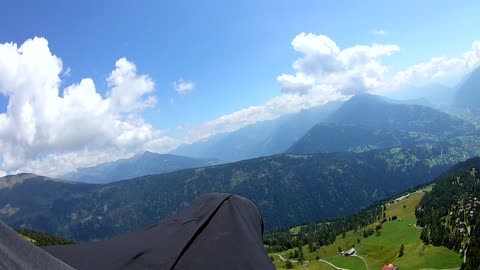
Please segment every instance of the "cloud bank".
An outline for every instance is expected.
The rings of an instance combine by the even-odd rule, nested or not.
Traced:
[[[69,171],[81,165],[127,155],[157,140],[167,140],[161,132],[154,130],[152,126],[141,119],[137,114],[144,109],[155,105],[154,82],[149,76],[137,74],[136,65],[125,58],[121,58],[115,63],[115,67],[107,79],[109,90],[104,98],[99,94],[92,79],[86,78],[60,91],[60,74],[62,74],[62,61],[50,52],[47,39],[35,38],[26,41],[20,46],[13,43],[0,44],[0,92],[9,98],[7,112],[0,114],[0,148],[3,159],[2,170],[9,172],[15,172],[19,170],[53,174]]]
[[[401,50],[397,45],[358,45],[341,49],[329,36],[301,33],[290,42],[294,50],[300,53],[301,57],[293,62],[293,72],[282,74],[276,78],[281,90],[279,95],[262,104],[250,107],[224,115],[195,127],[181,127],[184,136],[172,137],[165,131],[157,130],[141,117],[143,110],[156,106],[155,83],[150,76],[138,73],[136,65],[124,57],[117,60],[112,72],[106,77],[108,88],[104,97],[99,93],[92,78],[85,78],[60,90],[61,78],[71,74],[70,67],[64,70],[62,61],[50,51],[47,40],[43,38],[31,38],[20,45],[13,43],[0,44],[0,93],[8,98],[7,111],[0,114],[0,175],[23,171],[55,176],[82,167],[129,156],[144,150],[167,152],[181,143],[189,143],[223,132],[229,132],[260,121],[275,119],[282,115],[310,108],[330,101],[345,99],[354,94],[363,92],[382,93],[410,85],[431,83],[466,74],[480,64],[480,42],[474,42],[471,50],[456,57],[434,57],[429,61],[417,64],[395,73],[381,60]],[[171,84],[178,93],[185,94],[195,89],[195,83],[179,79]]]
[[[228,114],[197,127],[182,128],[187,132],[188,141],[203,139],[214,134],[233,131],[255,122],[274,119],[284,114],[291,113],[323,104],[329,101],[346,99],[352,95],[364,92],[380,94],[385,94],[398,88],[438,82],[452,78],[465,75],[480,64],[480,42],[474,42],[472,50],[464,53],[460,56],[452,58],[442,57],[434,57],[428,62],[416,64],[404,70],[392,74],[389,67],[382,63],[382,59],[400,51],[398,45],[358,45],[342,49],[330,38],[324,35],[301,33],[292,40],[291,44],[294,50],[302,54],[302,57],[293,62],[294,74],[282,74],[276,78],[283,93],[261,105],[253,106]]]

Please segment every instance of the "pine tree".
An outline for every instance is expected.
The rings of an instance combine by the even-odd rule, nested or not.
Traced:
[[[303,263],[305,259],[304,257],[303,250],[300,246],[299,251],[298,261],[301,263]]]

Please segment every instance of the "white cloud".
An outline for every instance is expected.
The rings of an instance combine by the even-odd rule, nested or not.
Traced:
[[[423,84],[465,74],[470,71],[480,63],[480,42],[474,42],[471,51],[464,53],[459,57],[453,58],[439,57],[428,62],[415,65],[397,73],[391,74],[388,67],[382,64],[381,59],[401,50],[397,45],[387,45],[355,46],[341,50],[334,41],[327,36],[301,33],[292,40],[292,47],[304,56],[292,63],[296,74],[284,74],[277,77],[283,93],[261,105],[253,106],[222,116],[197,127],[181,127],[187,134],[186,142],[192,142],[219,133],[233,131],[255,122],[274,119],[284,114],[296,112],[302,109],[306,109],[329,101],[345,99],[353,94],[363,92],[381,93],[394,89],[414,84]]]
[[[155,106],[155,84],[148,75],[138,74],[135,64],[122,57],[117,61],[114,69],[107,78],[108,90],[105,96],[100,95],[92,79],[86,78],[61,90],[61,74],[69,74],[68,69],[62,73],[62,61],[51,53],[46,39],[34,38],[19,46],[13,43],[0,44],[0,93],[8,98],[7,112],[0,114],[0,162],[0,174],[26,171],[54,176],[80,167],[129,156],[136,152],[146,150],[157,152],[168,152],[181,142],[192,142],[218,133],[233,131],[255,122],[273,119],[285,114],[299,111],[334,100],[344,99],[358,92],[382,92],[414,84],[426,83],[464,74],[480,64],[480,42],[475,42],[469,51],[455,58],[437,57],[427,62],[414,65],[393,75],[382,62],[382,58],[400,50],[396,45],[360,45],[342,49],[328,36],[301,33],[292,40],[292,47],[303,55],[293,63],[294,74],[284,74],[277,77],[282,93],[263,104],[246,108],[223,116],[196,127],[183,127],[184,138],[179,139],[170,137],[165,132],[156,130],[140,117],[142,110]],[[196,89],[194,83],[180,79],[172,83],[176,91],[182,94]]]
[[[475,41],[472,46],[471,50],[462,54],[461,56],[451,58],[445,57],[435,57],[427,62],[414,65],[402,71],[396,73],[391,80],[386,86],[387,90],[393,89],[412,84],[415,85],[419,85],[431,83],[436,83],[460,76],[462,76],[472,70],[480,64],[480,41]]]
[[[111,89],[107,94],[112,103],[112,107],[122,112],[131,112],[141,110],[155,105],[156,101],[155,96],[145,96],[154,90],[154,82],[148,75],[137,75],[136,66],[125,58],[120,58],[115,64],[115,68],[107,79],[108,85]]]
[[[375,30],[371,32],[373,35],[382,36],[387,36],[388,34],[388,32],[384,30],[378,29],[379,30]]]
[[[372,90],[381,87],[389,69],[381,61],[382,57],[391,55],[393,53],[399,51],[399,47],[395,45],[382,45],[374,44],[370,46],[355,46],[341,50],[334,41],[327,36],[301,33],[292,40],[292,45],[295,50],[305,55],[301,58],[293,63],[293,67],[296,72],[295,74],[284,74],[278,77],[277,79],[284,93],[294,93],[303,95],[315,88],[332,88],[341,94],[348,95]]]
[[[1,171],[0,169],[0,177],[3,177],[7,175],[5,171]]]
[[[297,112],[303,109],[307,109],[331,101],[344,99],[347,97],[328,86],[323,85],[312,88],[308,93],[303,95],[295,94],[283,94],[271,99],[262,105],[252,106],[220,117],[214,120],[205,123],[198,127],[182,127],[183,131],[187,133],[187,137],[185,142],[189,143],[220,133],[233,131],[243,127],[260,121],[271,120],[279,117],[285,114]]]
[[[136,65],[124,58],[119,59],[115,64],[115,68],[107,79],[109,88],[106,97],[102,97],[97,91],[93,80],[89,78],[82,79],[78,84],[71,85],[60,91],[60,74],[62,74],[62,61],[50,52],[47,39],[35,38],[27,41],[20,46],[13,43],[0,44],[0,93],[8,97],[8,107],[5,113],[0,114],[0,146],[3,163],[0,169],[9,173],[24,171],[53,175],[69,171],[79,166],[90,165],[117,157],[123,157],[144,149],[147,144],[161,140],[169,140],[166,136],[138,117],[138,112],[155,104],[155,98],[152,94],[154,90],[154,84],[150,76],[137,74]]]
[[[182,78],[181,78],[176,81],[172,82],[172,85],[176,92],[177,92],[180,94],[187,94],[187,93],[192,91],[195,89],[195,85],[193,82],[187,81],[186,81]]]

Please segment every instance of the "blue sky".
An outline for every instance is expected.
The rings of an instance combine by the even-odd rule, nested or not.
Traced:
[[[292,64],[303,56],[304,52],[293,50],[292,40],[301,33],[324,35],[335,42],[341,50],[359,45],[395,45],[399,49],[393,49],[381,57],[381,62],[392,73],[404,70],[418,63],[426,63],[436,56],[455,58],[472,49],[473,42],[480,39],[480,2],[472,1],[252,1],[86,1],[5,1],[0,11],[0,43],[14,42],[19,46],[27,40],[36,36],[46,38],[51,53],[63,61],[63,70],[70,69],[69,76],[61,76],[60,94],[68,85],[80,82],[82,78],[92,78],[97,92],[105,98],[110,89],[106,79],[115,67],[115,62],[123,56],[135,64],[138,74],[147,74],[155,84],[152,94],[156,99],[156,104],[133,114],[173,140],[183,136],[181,126],[188,127],[190,134],[207,122],[255,105],[259,106],[287,92],[277,77],[283,74],[296,74]],[[185,94],[178,94],[171,83],[181,78],[194,84],[194,89]],[[33,151],[33,156],[24,158],[23,164],[59,153],[25,149],[26,157]],[[0,98],[0,113],[6,113],[9,95],[4,93]],[[97,160],[109,159],[105,154]],[[10,165],[11,170],[23,167]],[[131,117],[130,112],[122,118]]]

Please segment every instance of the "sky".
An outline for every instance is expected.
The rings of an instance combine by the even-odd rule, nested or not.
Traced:
[[[0,10],[0,175],[25,172],[54,176],[82,167],[129,156],[147,150],[164,154],[182,143],[190,143],[218,133],[233,131],[244,126],[364,92],[383,94],[410,87],[435,83],[449,84],[467,74],[480,63],[480,1],[313,1],[252,1],[177,0],[153,1],[52,1],[4,1]]]

